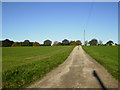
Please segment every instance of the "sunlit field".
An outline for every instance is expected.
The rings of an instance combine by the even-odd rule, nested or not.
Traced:
[[[56,67],[63,62],[64,62],[69,55],[72,50],[73,50],[74,46],[41,46],[37,47],[5,47],[1,48],[3,49],[2,56],[3,54],[2,60],[3,58],[3,88],[16,88],[25,87],[30,84],[37,80],[38,80],[44,76],[47,73],[51,70]]]

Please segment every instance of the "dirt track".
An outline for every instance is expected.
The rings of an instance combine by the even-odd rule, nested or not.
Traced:
[[[103,88],[105,86],[107,88],[117,88],[118,86],[118,81],[113,78],[107,71],[107,70],[93,59],[88,55],[85,53],[81,46],[76,46],[70,55],[67,59],[63,64],[59,65],[59,67],[53,70],[49,73],[42,79],[34,84],[28,87],[31,88],[101,88],[103,84]],[[93,73],[94,69],[95,71],[93,75]],[[101,85],[100,83],[101,80]],[[96,74],[97,72],[97,76]],[[98,79],[97,77],[98,75]],[[100,78],[100,82],[99,80]]]

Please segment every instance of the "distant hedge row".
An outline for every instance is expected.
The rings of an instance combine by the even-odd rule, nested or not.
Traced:
[[[74,41],[70,41],[66,39],[65,39],[61,42],[55,41],[52,45],[52,41],[50,40],[46,40],[42,43],[44,44],[40,44],[39,42],[31,42],[28,40],[24,40],[24,42],[15,42],[8,39],[4,39],[6,40],[0,41],[0,46],[5,47],[9,47],[13,46],[11,47],[16,46],[51,46],[51,45],[55,46],[59,46],[72,45],[82,45],[82,42],[80,40]],[[86,45],[105,45],[103,46],[110,45],[118,45],[120,44],[114,43],[114,42],[110,40],[104,44],[103,44],[101,40],[98,41],[97,39],[92,39],[92,40],[88,42],[89,41],[85,41],[84,44],[84,45],[88,46]]]
[[[1,41],[0,42],[0,46],[5,47],[9,47],[13,46],[11,47],[18,46],[51,46],[52,45],[52,41],[50,40],[46,40],[42,43],[44,44],[40,44],[39,42],[31,42],[28,40],[24,40],[24,42],[15,42],[8,39],[6,39]],[[55,41],[53,44],[53,46],[59,46],[72,45],[81,45],[82,44],[80,40],[74,41],[70,41],[66,39],[65,39],[61,42]]]

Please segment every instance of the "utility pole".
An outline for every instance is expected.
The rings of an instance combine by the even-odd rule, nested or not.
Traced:
[[[84,47],[85,45],[85,29],[84,31]]]

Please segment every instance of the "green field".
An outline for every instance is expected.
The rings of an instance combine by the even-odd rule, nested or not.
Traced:
[[[107,69],[109,73],[112,73],[110,74],[114,76],[112,77],[114,77],[119,80],[120,80],[120,78],[117,77],[120,76],[118,69],[118,46],[83,46],[83,49],[91,56],[95,59]]]
[[[16,88],[25,87],[37,80],[38,80],[44,76],[47,73],[51,70],[56,67],[64,61],[69,55],[72,50],[73,50],[74,46],[40,46],[38,47],[3,47],[2,50],[2,56],[3,74],[3,88]]]

